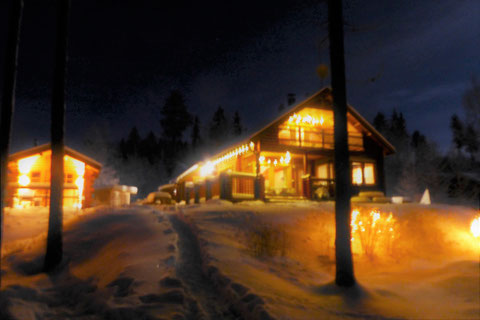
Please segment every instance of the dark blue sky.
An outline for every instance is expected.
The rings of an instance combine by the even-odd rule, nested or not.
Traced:
[[[101,126],[113,139],[125,136],[134,124],[144,133],[151,129],[159,133],[159,111],[169,90],[178,88],[185,92],[190,111],[200,116],[204,126],[220,104],[232,115],[238,109],[246,128],[254,130],[276,117],[278,105],[285,102],[286,93],[295,92],[299,100],[319,89],[322,84],[315,71],[317,64],[328,63],[328,48],[325,5],[316,1],[237,2],[233,4],[222,1],[198,2],[178,1],[170,5],[151,0],[113,1],[73,0],[71,29],[67,113],[67,144],[80,149],[85,136]],[[404,113],[409,131],[418,129],[445,150],[451,145],[449,118],[454,113],[462,114],[461,97],[470,84],[471,75],[480,76],[480,0],[373,1],[345,0],[347,84],[348,102],[370,121],[379,110],[389,115],[394,107]],[[41,144],[49,139],[49,98],[51,87],[54,29],[54,11],[50,1],[25,0],[25,12],[19,63],[18,94],[14,126],[12,152],[31,146],[35,137]],[[0,48],[4,48],[8,7],[3,1],[0,5]]]

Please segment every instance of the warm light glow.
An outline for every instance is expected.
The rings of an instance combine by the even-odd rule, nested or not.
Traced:
[[[205,177],[213,174],[215,167],[213,163],[209,161],[205,164],[205,165],[201,167],[200,171],[200,175],[203,177]]]
[[[324,122],[323,115],[319,118],[314,117],[308,114],[302,117],[301,115],[294,113],[292,117],[291,115],[288,120],[289,123],[292,124],[308,126],[314,126],[312,127],[318,126],[322,126]]]
[[[352,183],[355,184],[362,184],[362,168],[360,167],[354,167],[352,170]]]
[[[470,230],[472,234],[475,238],[480,237],[480,217],[477,217],[472,221],[470,226]]]
[[[222,162],[229,160],[234,157],[237,157],[249,151],[249,146],[247,143],[236,148],[212,161],[213,165],[216,165]],[[253,142],[250,142],[250,149],[253,150]]]
[[[253,145],[255,144],[251,141],[249,145],[250,145],[250,149],[253,150],[255,145]]]
[[[374,163],[365,163],[364,168],[364,176],[365,184],[375,184]]]
[[[30,183],[30,178],[26,175],[25,174],[18,177],[18,184],[23,187],[28,186]]]
[[[375,209],[368,212],[364,212],[356,209],[352,211],[351,218],[351,232],[352,250],[357,253],[361,251],[370,258],[372,258],[375,252],[381,250],[388,252],[392,247],[392,243],[395,238],[395,225],[396,221],[391,212],[388,216]]]
[[[80,209],[82,208],[82,204],[84,187],[85,179],[84,180],[85,168],[85,163],[67,156],[65,156],[64,159],[66,161],[71,161],[77,175],[77,179],[75,181],[75,185],[77,186],[78,190],[78,200],[75,206]]]
[[[29,157],[18,160],[18,169],[21,174],[25,175],[29,173],[33,165],[39,157],[39,155],[35,155]]]
[[[285,156],[280,156],[280,158],[266,158],[263,155],[259,157],[259,160],[260,164],[264,165],[265,161],[270,165],[271,164],[275,165],[273,166],[281,165],[286,166],[287,164],[288,166],[291,161],[291,156],[290,152],[286,151]]]
[[[81,209],[82,208],[82,204],[84,185],[84,178],[82,177],[78,177],[75,182],[76,187],[77,185],[78,191],[78,203],[76,204],[77,208]]]
[[[84,175],[85,171],[85,163],[78,160],[72,158],[71,161],[72,159],[77,175],[82,176]]]

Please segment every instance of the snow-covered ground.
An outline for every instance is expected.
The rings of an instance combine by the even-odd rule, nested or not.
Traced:
[[[43,261],[48,215],[46,210],[9,211],[6,215],[2,265],[6,272],[2,278],[0,318],[27,319],[234,319],[248,318],[269,319],[340,319],[348,318],[387,319],[480,319],[480,238],[474,238],[469,229],[471,220],[479,213],[463,207],[446,206],[396,205],[356,206],[355,231],[352,241],[357,287],[339,290],[334,284],[334,207],[332,203],[298,202],[275,204],[248,202],[237,204],[215,200],[206,204],[171,207],[132,207],[120,209],[97,208],[86,211],[66,212],[64,222],[64,262],[57,272],[49,275],[39,272]]]
[[[47,218],[47,210],[16,212],[13,216],[7,213],[5,245],[6,252],[2,265],[7,271],[2,278],[2,305],[0,309],[0,318],[27,319],[156,319],[155,314],[161,314],[168,318],[182,318],[186,312],[182,304],[186,303],[181,284],[174,276],[176,236],[165,216],[151,208],[137,208],[114,209],[101,208],[70,216],[67,212],[64,230],[64,264],[58,272],[49,275],[39,272],[43,261],[45,246],[45,234],[46,224],[36,225]],[[17,229],[21,230],[21,235],[16,233]],[[15,252],[7,248],[16,248]]]
[[[244,203],[235,205],[214,201],[210,205],[188,206],[182,209],[183,213],[200,230],[199,235],[205,242],[206,250],[211,257],[209,263],[219,269],[221,273],[233,283],[240,283],[262,299],[269,314],[278,319],[335,319],[352,318],[387,319],[391,318],[440,319],[480,319],[480,238],[475,239],[470,232],[469,225],[476,212],[462,207],[444,206],[425,206],[413,204],[396,205],[354,206],[367,218],[374,207],[380,214],[381,218],[375,222],[377,226],[392,213],[388,230],[376,229],[384,232],[389,231],[388,238],[372,237],[373,245],[364,240],[363,247],[358,238],[353,240],[355,270],[358,286],[350,289],[339,289],[334,284],[334,207],[332,203],[299,202],[287,204]],[[255,245],[261,232],[265,232],[279,245],[272,256],[260,256],[255,254]],[[369,256],[365,255],[364,248],[370,249]]]

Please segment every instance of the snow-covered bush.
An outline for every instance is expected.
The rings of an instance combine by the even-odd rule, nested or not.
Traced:
[[[361,252],[370,259],[374,258],[375,254],[384,254],[391,255],[396,237],[396,219],[394,218],[392,213],[383,213],[376,209],[356,209],[352,211],[351,222],[352,250],[357,253]]]
[[[242,228],[243,237],[248,250],[254,257],[273,256],[284,256],[286,255],[288,239],[284,226],[275,224],[261,220],[260,218],[253,216],[249,216],[245,221]]]

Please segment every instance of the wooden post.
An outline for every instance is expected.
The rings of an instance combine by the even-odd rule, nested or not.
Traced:
[[[200,202],[200,191],[201,185],[199,183],[195,183],[194,186],[194,202],[195,204],[199,204]]]
[[[232,189],[232,179],[231,175],[223,171],[220,175],[220,199],[228,200],[231,201],[233,200]]]
[[[5,198],[7,183],[7,171],[11,128],[15,102],[16,80],[17,69],[18,49],[20,38],[20,31],[23,8],[23,0],[12,0],[12,13],[10,16],[8,36],[6,47],[4,70],[1,111],[0,124],[0,289],[1,287],[1,252],[3,229],[3,216],[5,204]]]
[[[207,177],[205,180],[205,199],[206,201],[211,199],[212,197],[212,181]]]

